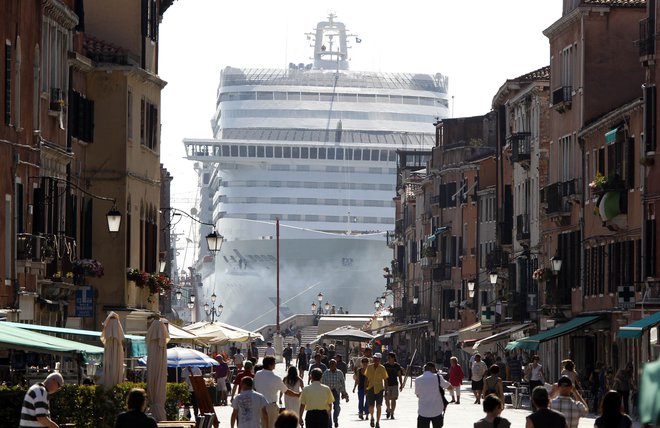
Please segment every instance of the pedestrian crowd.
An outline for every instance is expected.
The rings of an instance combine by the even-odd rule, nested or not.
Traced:
[[[512,425],[502,414],[505,402],[504,381],[516,380],[527,384],[532,412],[526,419],[526,428],[578,428],[579,420],[595,408],[598,415],[594,423],[596,428],[632,428],[629,406],[637,389],[632,363],[615,373],[598,362],[588,377],[580,377],[572,360],[563,360],[560,377],[553,383],[548,382],[548,371],[543,367],[539,354],[526,357],[523,353],[507,354],[505,361],[495,355],[474,353],[466,374],[457,357],[451,355],[446,374],[432,362],[426,363],[420,376],[414,378],[414,392],[418,399],[417,428],[443,427],[445,414],[450,404],[460,405],[463,381],[467,376],[477,404],[482,405],[485,416],[473,423],[475,428],[508,428]],[[313,350],[309,344],[299,349],[294,361],[293,348],[288,344],[281,353],[288,373],[282,378],[274,373],[276,363],[275,350],[269,342],[260,365],[253,350],[246,359],[239,349],[232,350],[232,357],[222,354],[215,356],[218,363],[213,370],[220,405],[231,405],[230,427],[243,428],[284,428],[305,427],[338,428],[343,399],[348,404],[348,365],[332,346],[317,345]],[[390,352],[385,356],[366,347],[358,358],[352,373],[353,383],[352,392],[357,394],[357,412],[360,420],[368,420],[371,428],[380,428],[381,419],[396,419],[397,399],[404,386],[406,370],[398,363],[396,353]],[[59,427],[50,417],[49,396],[58,392],[65,382],[59,373],[50,373],[43,382],[34,385],[26,392],[21,413],[20,427]],[[149,398],[144,390],[135,388],[129,392],[126,405],[128,410],[117,417],[115,427],[154,428],[157,422],[145,413]],[[191,376],[202,376],[198,367],[187,367],[182,370],[182,377],[188,385],[195,419],[200,417],[191,380]],[[581,391],[594,392],[592,403],[588,403]],[[234,374],[228,363],[233,363],[237,370]],[[445,391],[449,392],[450,402],[445,395]]]

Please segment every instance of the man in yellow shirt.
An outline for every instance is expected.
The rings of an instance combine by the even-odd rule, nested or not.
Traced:
[[[375,353],[373,356],[373,363],[368,366],[365,372],[366,380],[366,385],[365,387],[370,416],[370,426],[373,427],[380,428],[379,422],[381,415],[381,410],[383,399],[383,395],[388,377],[387,371],[380,363],[382,357],[382,353]],[[376,408],[376,420],[374,425],[374,405]]]
[[[311,383],[303,389],[300,395],[300,408],[299,415],[302,419],[303,412],[307,410],[305,417],[305,422],[309,428],[324,427],[328,427],[330,422],[330,410],[334,400],[333,394],[328,386],[321,384],[321,380],[323,373],[320,368],[314,368],[310,373]]]

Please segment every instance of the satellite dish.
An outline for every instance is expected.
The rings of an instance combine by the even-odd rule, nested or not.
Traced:
[[[198,212],[197,208],[196,207],[192,207],[190,211],[192,216],[197,216]]]

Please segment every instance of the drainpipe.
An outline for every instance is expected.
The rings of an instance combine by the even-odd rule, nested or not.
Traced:
[[[585,206],[586,196],[585,192],[586,174],[585,147],[584,140],[582,137],[578,137],[578,143],[581,154],[581,177],[583,178],[583,182],[581,183],[580,211],[580,220],[579,222],[581,238],[580,253],[580,266],[581,306],[581,311],[584,311],[586,289],[585,291],[586,278],[585,257],[584,243],[585,239]]]

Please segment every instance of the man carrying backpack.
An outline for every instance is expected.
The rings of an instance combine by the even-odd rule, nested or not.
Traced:
[[[432,422],[433,428],[439,428],[443,426],[444,420],[444,414],[447,402],[444,396],[444,389],[451,387],[449,383],[441,376],[437,373],[435,363],[429,362],[424,365],[424,373],[415,379],[415,393],[418,398],[418,411],[417,428],[429,428]]]

